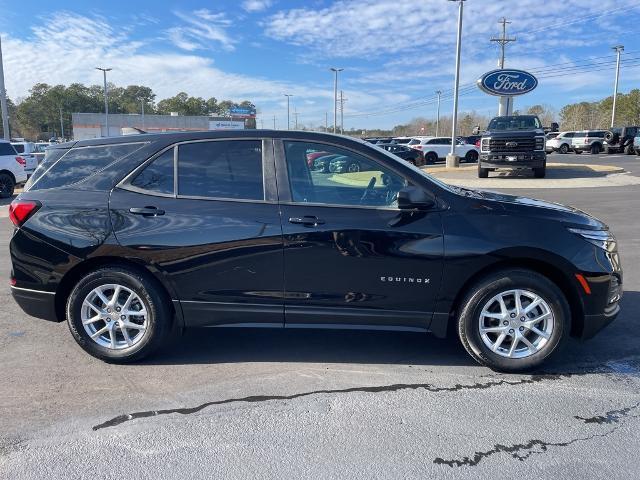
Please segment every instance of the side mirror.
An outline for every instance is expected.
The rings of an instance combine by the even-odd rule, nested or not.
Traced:
[[[435,202],[432,196],[422,189],[417,187],[408,186],[401,189],[398,193],[397,200],[398,208],[402,210],[423,209],[428,209],[435,205]]]

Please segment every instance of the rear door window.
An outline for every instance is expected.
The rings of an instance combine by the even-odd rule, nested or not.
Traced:
[[[159,156],[148,165],[131,181],[131,186],[154,193],[167,194],[173,195],[174,191],[174,149],[171,148]]]
[[[19,152],[20,154],[25,152],[25,145],[23,144],[15,144],[14,147],[18,154]]]
[[[31,184],[31,190],[40,190],[72,185],[82,181],[98,173],[112,163],[121,159],[142,147],[143,143],[133,144],[116,144],[91,147],[84,147],[74,148],[52,165],[46,170],[40,173],[38,178]],[[46,157],[38,171],[44,166],[48,159]]]
[[[9,143],[4,142],[0,142],[0,156],[5,155],[10,155],[15,156],[17,153],[13,146]]]
[[[229,140],[186,143],[178,146],[178,195],[183,196],[225,199],[264,200],[263,174],[262,163],[262,142],[258,140]]]

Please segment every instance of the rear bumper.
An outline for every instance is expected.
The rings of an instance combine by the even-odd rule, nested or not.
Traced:
[[[62,321],[57,318],[55,306],[55,293],[14,287],[12,285],[11,292],[13,297],[16,302],[25,313],[29,315],[37,318],[55,322]]]

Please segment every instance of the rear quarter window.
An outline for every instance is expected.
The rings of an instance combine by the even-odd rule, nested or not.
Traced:
[[[9,143],[0,143],[0,156],[3,155],[10,155],[15,156],[17,153],[13,146]]]
[[[39,174],[38,178],[33,181],[30,190],[42,190],[67,186],[81,182],[101,171],[111,164],[129,155],[142,147],[144,143],[120,144],[73,148],[64,155],[55,160],[47,158],[39,168],[46,167]]]

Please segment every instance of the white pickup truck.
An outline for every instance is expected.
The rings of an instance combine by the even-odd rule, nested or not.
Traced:
[[[26,161],[22,156],[18,155],[15,149],[10,142],[4,140],[0,140],[0,198],[7,198],[12,196],[16,185],[25,183],[27,180],[27,175],[24,168]]]
[[[411,148],[419,150],[423,152],[424,158],[426,164],[432,164],[441,159],[445,159],[451,148],[451,137],[416,137],[407,144]],[[479,155],[479,148],[474,145],[465,143],[459,140],[456,146],[456,154],[460,157],[462,161],[473,162],[477,162]]]
[[[36,144],[32,142],[20,141],[11,142],[16,151],[26,162],[24,168],[26,173],[28,177],[33,174],[38,165],[38,160],[36,155],[37,151]]]

